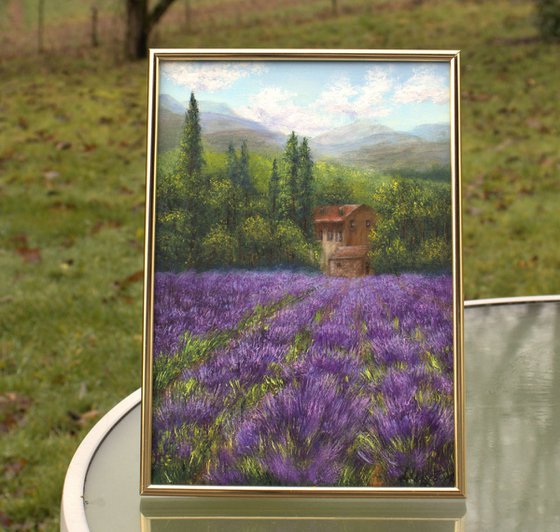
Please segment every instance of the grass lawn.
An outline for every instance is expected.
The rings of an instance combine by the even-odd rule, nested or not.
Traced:
[[[79,49],[38,57],[29,53],[0,61],[0,363],[0,528],[10,530],[57,530],[60,496],[65,470],[77,445],[104,412],[140,385],[141,317],[146,86],[147,62],[125,63],[104,42],[99,50]],[[153,45],[194,47],[433,48],[462,49],[462,99],[465,293],[467,299],[560,292],[560,257],[555,242],[560,230],[557,208],[560,198],[557,89],[560,85],[559,46],[539,42],[532,21],[531,1],[462,2],[427,0],[414,8],[411,2],[339,2],[339,14],[334,18],[328,1],[288,2],[255,0],[252,4],[206,0],[193,3],[192,31],[186,33],[178,26],[157,28]]]

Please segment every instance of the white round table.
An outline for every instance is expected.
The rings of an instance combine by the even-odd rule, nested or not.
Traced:
[[[139,497],[140,421],[141,390],[137,390],[117,405],[95,425],[76,451],[68,470],[64,486],[61,511],[61,531],[66,532],[118,532],[195,530],[199,531],[356,531],[397,532],[534,531],[544,532],[560,530],[560,383],[560,297],[546,297],[472,301],[465,304],[465,340],[467,439],[467,501],[397,501],[385,500],[208,498],[184,497]]]

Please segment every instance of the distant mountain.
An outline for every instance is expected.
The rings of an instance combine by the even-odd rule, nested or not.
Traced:
[[[174,113],[180,114],[184,115],[186,110],[186,103],[182,103],[180,102],[170,95],[166,94],[161,94],[159,98],[159,110],[165,109]]]
[[[409,168],[423,170],[436,166],[447,165],[450,159],[449,140],[449,126],[445,124],[423,124],[409,131],[398,131],[370,120],[359,120],[351,124],[335,128],[310,139],[310,146],[314,160],[327,159],[362,168],[380,171]],[[203,101],[198,101],[200,113],[203,141],[211,149],[222,152],[226,151],[231,141],[238,147],[243,139],[248,141],[250,151],[267,154],[277,153],[282,150],[287,138],[285,134],[273,131],[258,122],[241,117],[225,103]],[[182,103],[168,95],[160,95],[158,150],[165,151],[174,148],[178,145],[186,107],[186,103]]]
[[[374,170],[385,170],[403,168],[427,169],[433,166],[449,164],[449,135],[448,128],[443,124],[430,124],[419,126],[413,130],[406,132],[397,131],[372,121],[366,120],[359,120],[351,124],[334,129],[311,139],[310,145],[315,156],[334,159],[346,164]]]
[[[260,123],[240,117],[226,104],[202,100],[198,102],[203,140],[208,146],[219,151],[225,151],[231,141],[238,146],[245,138],[253,150],[269,152],[279,150],[286,141],[286,136],[280,133],[271,131]],[[158,148],[162,151],[172,149],[178,145],[182,123],[183,123],[186,104],[182,104],[169,95],[160,96],[159,124],[160,140]]]
[[[427,142],[417,138],[408,142],[394,143],[390,144],[384,143],[368,146],[363,146],[357,150],[341,154],[337,159],[345,164],[371,170],[383,171],[405,169],[412,169],[423,171],[434,167],[448,165],[450,161],[449,142]]]
[[[413,142],[417,139],[411,135],[397,131],[372,121],[364,120],[359,120],[348,125],[342,126],[334,129],[311,139],[310,145],[316,154],[333,157],[337,157],[346,153],[355,151],[367,146],[399,144]]]
[[[408,133],[430,142],[434,142],[449,141],[450,135],[450,125],[443,123],[436,123],[432,124],[422,124],[408,131]]]

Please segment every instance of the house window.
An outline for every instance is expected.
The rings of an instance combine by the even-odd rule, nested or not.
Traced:
[[[316,233],[316,240],[321,241],[323,238],[323,232],[322,230],[318,230]]]
[[[367,229],[368,228],[371,226],[371,220],[366,220],[365,224]]]
[[[327,232],[327,240],[332,241],[333,239],[333,232],[334,231],[330,230],[328,231]]]
[[[351,220],[349,226],[350,224],[350,230],[354,230],[355,228],[355,220]]]
[[[337,231],[336,234],[336,242],[342,242],[342,233],[341,231]]]
[[[336,266],[337,268],[341,268],[342,266],[341,262],[336,262]]]

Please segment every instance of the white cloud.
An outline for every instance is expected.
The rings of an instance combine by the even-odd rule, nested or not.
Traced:
[[[171,62],[162,62],[160,69],[161,75],[174,82],[184,86],[193,91],[201,91],[214,92],[229,87],[237,80],[246,76],[264,72],[264,66],[257,63],[245,63],[241,62],[237,63],[207,62]]]
[[[266,87],[260,91],[252,98],[247,106],[236,109],[237,113],[246,118],[257,121],[272,130],[288,133],[293,130],[304,135],[314,135],[329,127],[332,116],[326,113],[320,113],[310,107],[296,103],[298,94],[279,87]]]
[[[439,104],[448,103],[449,99],[449,87],[446,79],[440,75],[431,67],[426,65],[414,69],[412,76],[395,91],[394,98],[395,102],[403,104],[429,102]]]
[[[375,67],[368,70],[366,74],[366,82],[361,88],[361,93],[354,104],[354,108],[358,118],[375,118],[388,115],[391,111],[386,104],[386,98],[393,87],[394,82],[386,68]]]
[[[340,78],[325,89],[319,96],[314,104],[315,107],[323,112],[331,113],[333,112],[346,113],[354,107],[350,100],[358,94],[358,90],[353,86],[351,84],[347,78]]]
[[[337,113],[339,121],[341,114],[351,120],[364,119],[372,119],[388,115],[391,111],[386,105],[385,99],[387,94],[393,86],[393,82],[386,69],[372,67],[366,72],[364,84],[356,86],[351,84],[347,78],[340,78],[327,87],[319,96],[313,106],[320,113]]]
[[[430,65],[424,65],[414,69],[409,79],[401,80],[397,69],[389,65],[378,65],[367,68],[362,79],[354,83],[347,77],[342,76],[323,86],[315,99],[310,102],[294,89],[284,85],[261,87],[256,94],[248,94],[248,102],[243,106],[234,108],[239,115],[258,122],[269,129],[287,134],[293,130],[302,135],[313,137],[330,129],[350,123],[356,120],[375,120],[400,112],[399,107],[406,104],[433,102],[437,104],[448,103],[449,99],[448,79]],[[174,80],[187,85],[193,90],[216,91],[230,85],[240,78],[254,73],[256,68],[265,68],[255,64],[177,64],[163,74]]]

